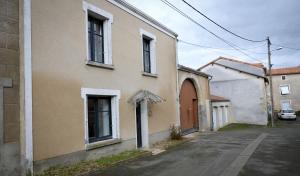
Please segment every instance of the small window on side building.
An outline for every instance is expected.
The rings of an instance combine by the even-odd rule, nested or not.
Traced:
[[[290,90],[289,85],[283,85],[281,86],[280,87],[281,95],[286,95],[290,94]]]
[[[281,78],[282,80],[286,80],[286,75],[282,75]]]

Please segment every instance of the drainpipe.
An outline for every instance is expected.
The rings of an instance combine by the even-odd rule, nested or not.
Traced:
[[[213,122],[214,124],[213,119],[213,109],[211,100],[208,101],[210,101],[209,105],[210,103],[210,122],[211,120],[210,127],[211,131],[215,130],[213,128],[214,125]],[[209,76],[208,79],[208,86],[209,90],[208,88],[209,92],[209,96],[210,94],[210,81],[211,81],[213,77],[211,76]]]
[[[179,117],[180,119],[179,115],[180,117],[179,112],[180,114],[179,109],[180,109],[179,100],[179,79],[178,64],[178,41],[177,36],[175,40],[176,40],[175,46],[176,44],[175,48],[176,46],[176,108],[177,106],[176,111],[176,126],[180,126],[180,120]]]
[[[23,170],[22,168],[23,175],[30,176],[28,175],[33,175],[33,150],[32,127],[32,66],[31,43],[31,0],[20,0],[24,4],[20,5],[21,12],[20,19],[22,19],[22,24],[23,29],[21,32],[22,40],[20,40],[20,49],[21,53],[20,58],[20,80],[21,78],[20,87],[20,110],[21,132],[21,158],[22,164]]]

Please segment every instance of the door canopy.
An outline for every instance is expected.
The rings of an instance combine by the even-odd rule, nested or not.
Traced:
[[[141,90],[139,91],[130,98],[128,102],[134,104],[137,102],[139,102],[143,100],[146,100],[147,102],[154,103],[159,103],[164,101],[166,100],[161,97],[149,91],[145,90]]]

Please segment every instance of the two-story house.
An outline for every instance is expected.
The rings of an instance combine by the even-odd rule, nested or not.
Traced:
[[[273,92],[274,108],[274,110],[278,111],[282,108],[286,106],[293,108],[296,112],[300,110],[300,66],[297,67],[293,67],[279,68],[272,69]]]
[[[12,74],[0,75],[1,105],[0,127],[1,134],[0,141],[1,157],[0,166],[1,172],[10,175],[19,175],[19,168],[24,168],[22,175],[40,171],[50,166],[77,162],[81,160],[92,159],[121,151],[139,148],[148,148],[151,144],[169,137],[169,129],[172,124],[177,125],[181,124],[179,118],[177,80],[177,34],[163,25],[126,2],[119,0],[24,0],[9,2],[5,0],[1,5],[1,29],[5,38],[12,37],[16,38],[16,46],[11,44],[11,40],[3,45],[1,39],[1,66]],[[14,113],[14,117],[8,114],[7,119],[3,119],[3,100],[10,105],[5,106],[5,112]],[[13,100],[12,91],[19,93]],[[11,142],[17,147],[12,149]],[[5,11],[2,15],[2,6]]]

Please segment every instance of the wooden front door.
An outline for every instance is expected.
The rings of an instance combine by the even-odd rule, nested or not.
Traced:
[[[180,95],[180,113],[181,129],[183,133],[189,133],[198,130],[198,102],[196,90],[192,81],[188,79],[186,79],[183,83],[181,88]]]

